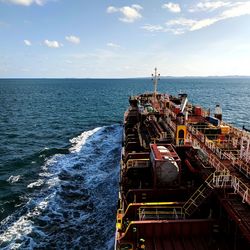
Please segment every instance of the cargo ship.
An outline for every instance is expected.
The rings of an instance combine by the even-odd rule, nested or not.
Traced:
[[[129,109],[124,113],[124,125],[123,144],[121,156],[119,199],[116,220],[115,250],[132,250],[136,249],[157,250],[182,250],[245,249],[250,249],[250,132],[225,123],[222,119],[222,110],[220,105],[216,105],[214,112],[189,102],[187,94],[183,93],[176,96],[156,92],[159,76],[156,69],[152,76],[155,89],[151,92],[129,97]]]

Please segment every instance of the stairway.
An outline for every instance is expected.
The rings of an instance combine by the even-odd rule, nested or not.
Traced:
[[[187,217],[191,216],[196,210],[208,197],[212,192],[214,188],[213,187],[213,174],[212,174],[208,176],[208,177],[205,181],[196,191],[186,202],[183,207],[184,212],[186,216]]]

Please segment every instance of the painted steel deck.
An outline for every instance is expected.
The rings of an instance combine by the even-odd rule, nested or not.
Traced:
[[[124,121],[124,139],[121,163],[119,202],[117,217],[116,250],[141,249],[138,243],[142,239],[147,250],[212,249],[229,249],[235,250],[250,249],[250,133],[232,126],[217,118],[221,118],[223,114],[216,114],[217,117],[211,117],[210,111],[198,106],[194,106],[188,102],[186,94],[182,94],[177,97],[156,93],[157,73],[154,77],[155,88],[154,92],[131,97],[129,109],[125,112]],[[176,162],[179,173],[178,178],[171,182],[165,179],[161,161],[167,160]],[[158,148],[167,153],[167,157],[158,152]],[[165,163],[166,167],[171,165]]]

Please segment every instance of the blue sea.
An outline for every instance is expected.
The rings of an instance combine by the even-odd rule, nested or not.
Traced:
[[[149,78],[139,79],[0,79],[0,212],[0,249],[112,249],[114,240],[115,218],[118,194],[119,166],[122,136],[122,128],[123,114],[128,105],[128,96],[153,90],[153,86]],[[240,128],[244,126],[250,128],[250,78],[219,78],[164,78],[159,81],[158,92],[165,92],[175,95],[183,92],[187,93],[191,102],[213,110],[216,104],[220,103],[222,107],[224,120]]]

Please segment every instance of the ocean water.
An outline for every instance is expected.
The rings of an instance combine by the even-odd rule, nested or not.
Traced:
[[[144,79],[0,79],[0,235],[0,249],[112,249],[114,239],[115,219],[118,191],[119,166],[121,146],[123,114],[128,105],[128,96],[153,90],[152,83],[148,77]],[[245,126],[250,128],[250,78],[166,78],[159,81],[159,91],[174,94],[185,92],[193,103],[213,110],[217,103],[221,104],[223,111],[223,119],[229,123],[239,127]]]

